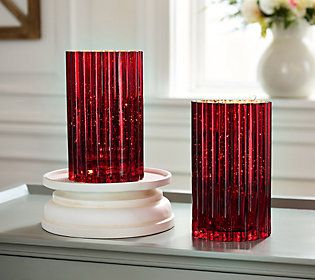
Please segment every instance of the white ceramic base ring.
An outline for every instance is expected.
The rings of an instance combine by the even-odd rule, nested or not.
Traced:
[[[113,183],[85,183],[75,182],[69,181],[68,176],[68,169],[61,169],[46,173],[43,177],[43,185],[51,189],[58,190],[73,192],[118,192],[127,191],[142,190],[146,190],[164,186],[169,184],[172,176],[170,172],[165,170],[154,168],[145,168],[144,173],[144,178],[141,180],[133,182]]]
[[[174,226],[174,216],[172,211],[170,202],[163,195],[162,191],[156,188],[169,183],[170,177],[170,173],[166,171],[162,172],[158,169],[148,169],[149,171],[159,175],[154,177],[155,184],[140,184],[140,190],[135,187],[130,192],[128,182],[125,188],[121,182],[119,191],[114,192],[112,184],[104,184],[102,189],[101,184],[97,184],[93,190],[86,186],[91,192],[73,191],[63,191],[71,187],[71,183],[65,182],[66,186],[59,180],[55,191],[51,200],[46,204],[42,221],[42,227],[47,231],[55,234],[74,237],[93,238],[123,238],[149,235],[165,231]],[[44,177],[44,184],[48,187],[55,189],[49,180],[47,185],[47,174]],[[79,188],[81,191],[80,183],[72,183],[75,189]],[[54,171],[48,174],[53,175]],[[61,172],[58,169],[56,173]],[[122,189],[128,189],[126,192]]]

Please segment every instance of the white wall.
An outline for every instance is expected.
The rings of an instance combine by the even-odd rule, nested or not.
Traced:
[[[0,41],[0,186],[15,184],[20,182],[40,183],[42,174],[53,169],[66,167],[67,151],[66,142],[64,71],[64,50],[69,49],[143,49],[145,53],[145,98],[146,102],[145,115],[145,153],[146,165],[168,169],[174,173],[174,182],[169,189],[190,191],[190,109],[188,101],[165,100],[155,101],[153,97],[166,97],[168,86],[169,37],[168,0],[71,0],[67,1],[57,0],[42,0],[42,39],[31,41]],[[315,102],[276,101],[274,105],[273,182],[274,194],[301,195],[315,195]]]
[[[272,169],[273,181],[272,190],[274,195],[315,196],[315,102],[291,100],[277,100],[273,102],[273,126]],[[190,190],[190,105],[189,101],[184,101],[176,100],[172,102],[168,101],[147,104],[146,109],[146,148],[146,158],[149,166],[160,166],[170,170],[175,174],[174,183],[169,189],[180,190],[185,186],[186,190]]]
[[[11,41],[0,41],[0,186],[22,182],[40,182],[42,173],[53,168],[63,166],[66,159],[65,133],[64,80],[63,52],[65,48],[69,48],[70,44],[69,36],[70,30],[70,5],[68,1],[44,1],[42,3],[42,39],[25,41],[21,40]]]
[[[168,81],[167,58],[168,34],[166,27],[169,20],[160,21],[161,17],[168,18],[167,11],[168,1],[124,0],[71,0],[67,1],[59,0],[41,0],[42,39],[25,41],[21,40],[9,41],[0,40],[0,186],[15,184],[20,182],[35,183],[40,183],[42,174],[53,169],[66,167],[67,151],[66,143],[64,65],[64,50],[69,49],[143,49],[145,53],[145,96],[148,101],[150,95],[166,91]],[[164,53],[166,64],[158,57],[159,53]],[[164,28],[167,32],[159,32],[160,28]],[[0,10],[0,16],[5,12]]]

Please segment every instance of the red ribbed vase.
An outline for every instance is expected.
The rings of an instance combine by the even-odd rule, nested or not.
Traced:
[[[68,154],[68,161],[69,177],[71,181],[91,183],[106,183],[136,181],[142,179],[144,174],[143,159],[143,53],[139,51],[68,51],[66,55],[67,93]]]
[[[192,195],[193,199],[192,208],[192,231],[193,237],[211,240],[224,241],[241,241],[254,240],[268,237],[271,233],[271,219],[270,215],[271,209],[271,101],[192,101]]]

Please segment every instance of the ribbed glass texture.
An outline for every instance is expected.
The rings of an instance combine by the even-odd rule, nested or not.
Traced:
[[[197,101],[192,103],[192,194],[193,198],[192,213],[192,231],[193,237],[211,240],[224,241],[239,241],[254,240],[268,237],[271,233],[271,221],[270,217],[271,203],[271,102],[266,101],[241,101],[237,102],[227,101]]]
[[[68,51],[66,55],[67,93],[68,150],[69,179],[76,182],[99,183],[106,183],[136,181],[142,179],[144,174],[143,161],[143,53],[139,51]]]

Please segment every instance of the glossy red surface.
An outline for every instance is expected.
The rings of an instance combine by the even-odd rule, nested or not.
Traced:
[[[193,208],[192,235],[197,238],[222,241],[239,241],[254,240],[268,237],[271,232],[270,212],[271,208],[271,102],[253,103],[211,103],[197,101],[192,103],[192,184]]]
[[[102,183],[136,181],[142,179],[144,174],[143,161],[143,53],[139,51],[108,51],[71,51],[66,53],[67,93],[68,150],[69,179],[76,182]]]

